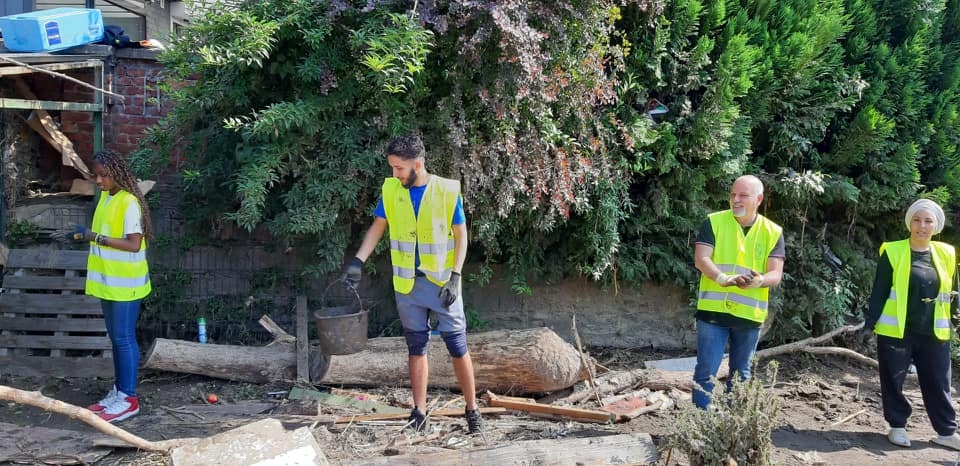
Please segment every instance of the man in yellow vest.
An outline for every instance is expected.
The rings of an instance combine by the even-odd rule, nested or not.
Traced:
[[[758,208],[763,199],[763,184],[756,176],[745,175],[734,181],[729,198],[730,209],[712,213],[703,224],[696,240],[695,251],[695,266],[701,273],[696,317],[697,323],[697,361],[693,378],[698,387],[693,392],[693,402],[703,410],[709,406],[714,385],[710,378],[715,378],[729,341],[730,382],[737,373],[742,381],[750,377],[751,361],[757,346],[761,326],[767,316],[769,288],[777,285],[781,281],[785,256],[785,250],[781,227],[758,213]]]
[[[362,275],[362,264],[373,252],[388,226],[396,303],[408,349],[409,373],[414,402],[408,425],[420,433],[430,429],[426,404],[428,375],[427,349],[431,333],[429,319],[431,311],[437,319],[437,328],[452,359],[455,374],[464,397],[468,433],[480,433],[482,420],[477,406],[473,365],[466,345],[466,321],[461,294],[460,278],[467,251],[467,231],[459,181],[444,178],[428,173],[425,167],[425,148],[417,134],[394,138],[387,147],[387,157],[393,176],[384,180],[381,199],[375,211],[375,218],[354,258],[345,266],[344,277],[349,286],[356,287]]]
[[[903,395],[903,386],[910,363],[915,364],[924,405],[931,423],[938,436],[931,439],[933,443],[960,450],[960,437],[951,392],[950,338],[952,333],[951,315],[955,313],[957,304],[954,298],[957,258],[954,246],[931,239],[941,232],[945,223],[945,214],[939,205],[929,199],[920,199],[909,207],[905,216],[905,224],[910,233],[909,239],[882,243],[869,305],[865,318],[864,330],[877,333],[877,354],[883,414],[890,427],[887,436],[890,443],[909,448],[911,443],[905,426],[912,411],[911,402]]]

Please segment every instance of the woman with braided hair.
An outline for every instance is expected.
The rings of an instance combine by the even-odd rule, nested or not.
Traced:
[[[146,258],[146,241],[152,239],[152,228],[147,204],[124,157],[111,150],[103,150],[94,154],[92,168],[100,191],[91,229],[76,225],[72,239],[89,243],[88,268],[86,282],[86,294],[100,298],[108,335],[112,345],[115,376],[115,384],[105,398],[88,408],[108,422],[118,422],[139,413],[139,404],[136,392],[139,348],[136,338],[136,325],[142,299],[150,293],[151,286]]]

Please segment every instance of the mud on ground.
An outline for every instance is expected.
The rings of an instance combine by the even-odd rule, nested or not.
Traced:
[[[784,465],[837,465],[872,464],[883,465],[958,464],[960,452],[946,450],[927,441],[936,434],[930,429],[916,380],[908,380],[905,392],[915,407],[908,428],[913,440],[912,448],[901,448],[886,442],[876,370],[837,356],[819,356],[796,354],[781,358],[777,384],[770,390],[782,400],[782,411],[772,438],[774,446],[773,463]],[[310,416],[291,414],[290,403],[274,397],[293,388],[287,384],[254,385],[186,375],[145,371],[139,388],[142,407],[141,414],[119,424],[123,429],[149,440],[210,436],[267,417],[277,417],[290,427],[309,426],[332,464],[349,464],[384,455],[390,442],[404,435],[402,421],[385,421],[367,424],[314,425]],[[646,414],[626,423],[606,425],[534,418],[520,413],[486,417],[484,437],[466,436],[463,418],[434,418],[432,424],[445,432],[438,439],[404,449],[405,453],[443,448],[466,448],[502,445],[522,440],[555,439],[642,432],[650,434],[661,448],[674,426],[677,410]],[[61,415],[9,402],[0,402],[0,422],[21,426],[14,440],[19,453],[6,464],[71,464],[84,458],[59,456],[31,440],[41,439],[43,429],[65,429],[80,444],[103,435],[88,425]],[[4,375],[0,367],[0,384],[27,390],[37,390],[50,397],[83,407],[97,400],[109,390],[112,381],[92,378],[20,378]],[[674,353],[595,349],[593,354],[602,365],[613,370],[637,369],[644,360],[685,356]],[[166,465],[169,461],[163,455],[125,450],[105,451],[88,465]],[[357,389],[382,402],[402,407],[409,399],[409,390],[401,386]],[[434,406],[461,407],[463,402],[456,393],[432,389],[428,396]],[[670,464],[687,464],[682,454],[660,450],[660,465],[670,456]],[[214,406],[204,402],[208,393],[217,393],[221,401]],[[321,414],[350,415],[345,409],[326,408]]]

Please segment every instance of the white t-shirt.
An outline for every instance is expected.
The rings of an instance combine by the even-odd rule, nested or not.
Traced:
[[[124,215],[123,230],[124,237],[125,237],[131,234],[143,234],[141,209],[138,202],[131,202],[128,207]],[[112,201],[113,196],[108,193],[107,192],[104,204],[104,208]]]

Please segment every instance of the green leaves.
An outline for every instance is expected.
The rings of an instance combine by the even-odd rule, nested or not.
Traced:
[[[608,283],[667,282],[690,288],[699,276],[690,261],[693,237],[708,211],[725,208],[730,182],[743,173],[758,173],[768,186],[761,212],[784,226],[788,240],[788,281],[774,303],[784,314],[782,336],[836,324],[844,305],[856,302],[868,285],[870,263],[840,280],[823,272],[818,245],[829,244],[846,260],[872,261],[878,240],[902,233],[895,217],[920,191],[935,192],[951,211],[960,195],[960,53],[957,3],[903,1],[894,12],[876,0],[789,0],[777,1],[673,0],[659,3],[628,0],[468,2],[459,0],[419,3],[414,13],[401,2],[374,2],[370,8],[310,0],[244,1],[240,9],[213,8],[196,17],[162,56],[170,77],[159,84],[172,104],[164,120],[150,131],[133,164],[142,175],[170,166],[170,153],[182,153],[188,218],[203,232],[230,221],[248,230],[266,229],[276,241],[310,251],[310,273],[333,272],[369,221],[383,178],[390,175],[382,152],[387,139],[401,132],[418,131],[426,143],[429,172],[462,180],[471,236],[471,260],[483,264],[479,281],[489,280],[495,265],[505,264],[516,292],[533,290],[527,280],[582,275]],[[670,108],[667,114],[647,114],[653,98]],[[832,309],[826,314],[805,310],[807,306]]]
[[[378,85],[382,91],[392,94],[403,93],[414,88],[417,75],[423,72],[426,58],[432,45],[433,32],[425,29],[416,22],[416,14],[387,13],[383,15],[375,15],[366,22],[362,28],[353,32],[352,45],[361,55],[360,63],[370,70],[365,76]]]

